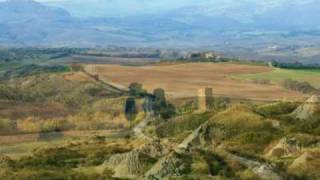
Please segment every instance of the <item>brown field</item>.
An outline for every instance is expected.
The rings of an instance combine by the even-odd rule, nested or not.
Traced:
[[[134,67],[117,65],[85,65],[86,71],[87,71],[93,74],[99,74],[100,79],[111,83],[120,87],[126,87],[133,82],[141,82],[147,90],[151,91],[156,88],[164,88],[167,92],[169,98],[179,98],[192,97],[196,96],[198,88],[210,87],[213,88],[214,94],[222,96],[258,100],[280,100],[284,98],[294,100],[302,98],[304,96],[297,92],[287,90],[277,85],[263,85],[251,83],[252,82],[237,80],[230,77],[243,74],[267,72],[271,71],[272,69],[268,67],[260,66],[233,64],[219,63],[220,64],[206,63],[191,63],[187,64],[155,65]]]

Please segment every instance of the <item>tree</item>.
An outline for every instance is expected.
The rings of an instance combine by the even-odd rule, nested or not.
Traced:
[[[164,119],[168,119],[173,116],[175,115],[175,107],[171,104],[168,103],[165,97],[165,90],[160,88],[156,89],[155,89],[153,93],[154,98],[153,107],[154,113]]]
[[[161,88],[157,88],[159,89],[155,89],[153,93],[154,96],[156,100],[162,101],[166,101],[165,94],[165,90]]]
[[[132,121],[134,121],[138,112],[137,109],[135,99],[131,97],[130,97],[126,100],[125,109],[125,115],[126,119],[130,122],[130,125]]]
[[[147,93],[145,89],[144,91],[142,84],[135,82],[133,84],[132,82],[129,86],[129,92],[131,96],[142,96],[146,94]]]

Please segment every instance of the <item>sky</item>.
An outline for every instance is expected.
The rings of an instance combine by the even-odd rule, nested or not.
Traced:
[[[134,15],[155,13],[163,11],[168,11],[178,9],[182,7],[193,6],[198,6],[202,7],[204,12],[213,13],[223,13],[232,11],[234,12],[241,11],[255,11],[255,13],[261,13],[271,8],[272,8],[289,4],[294,4],[298,5],[301,3],[307,3],[318,0],[35,0],[43,3],[53,6],[61,7],[69,11],[73,16],[82,17],[98,17],[127,16]],[[1,2],[6,0],[0,0]]]

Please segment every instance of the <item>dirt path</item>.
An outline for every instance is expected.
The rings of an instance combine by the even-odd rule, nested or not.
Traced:
[[[154,114],[152,106],[152,99],[150,97],[146,97],[145,99],[146,101],[145,105],[145,109],[146,117],[137,125],[132,129],[133,132],[136,137],[141,138],[152,141],[152,138],[149,137],[145,135],[143,131],[150,122],[154,121]]]
[[[127,93],[128,90],[124,87],[119,87],[119,86],[114,84],[109,81],[108,81],[103,77],[102,77],[95,73],[94,67],[89,67],[91,68],[86,67],[82,69],[82,72],[91,78],[95,81],[96,81],[104,85],[107,89],[116,93],[124,94]]]

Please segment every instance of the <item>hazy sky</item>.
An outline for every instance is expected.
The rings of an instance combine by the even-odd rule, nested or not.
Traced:
[[[319,0],[36,0],[36,1],[45,3],[49,5],[54,6],[61,7],[69,11],[72,15],[85,17],[92,16],[100,17],[105,16],[123,16],[145,14],[154,13],[164,11],[168,11],[176,9],[187,6],[201,6],[202,11],[210,13],[227,13],[232,12],[234,13],[239,12],[239,15],[243,15],[247,11],[254,11],[254,13],[260,13],[271,8],[291,4],[296,4],[307,3]]]

